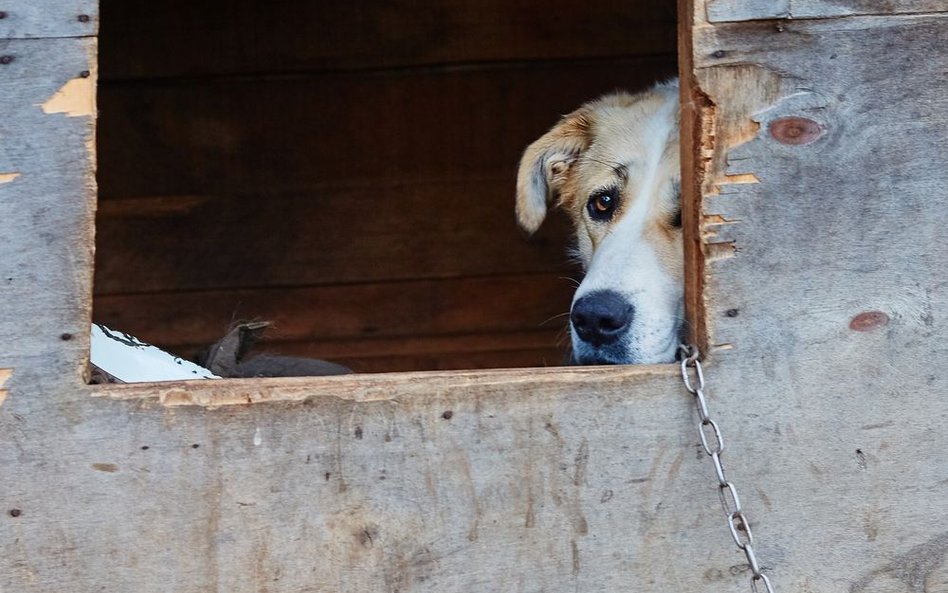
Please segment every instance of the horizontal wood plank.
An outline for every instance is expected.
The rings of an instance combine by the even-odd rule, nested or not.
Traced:
[[[532,331],[483,333],[471,333],[460,335],[410,336],[386,338],[324,339],[315,338],[311,341],[285,341],[273,340],[266,337],[250,351],[250,355],[264,354],[328,360],[345,365],[357,372],[370,373],[404,371],[408,369],[419,371],[462,369],[515,368],[560,366],[568,362],[568,337],[565,326],[550,323],[548,328]],[[207,344],[174,346],[174,354],[193,360],[207,348]]]
[[[406,370],[423,371],[461,370],[468,369],[493,369],[551,367],[559,367],[567,364],[567,356],[561,349],[549,345],[539,348],[522,348],[514,350],[480,351],[466,352],[462,350],[448,350],[405,354],[371,355],[347,357],[337,357],[332,360],[360,373],[378,373],[401,372]]]
[[[96,35],[98,31],[99,0],[6,0],[0,7],[4,17],[0,19],[0,39],[28,39],[43,38],[88,37]]]
[[[918,14],[948,12],[948,7],[943,0],[901,0],[897,2],[879,2],[875,0],[835,0],[831,2],[815,0],[706,0],[707,21],[715,23],[778,19],[815,19],[873,15],[883,16],[901,14]]]
[[[186,76],[190,77],[368,68],[383,68],[496,61],[520,61],[592,58],[675,52],[675,5],[659,0],[590,0],[579,10],[562,0],[511,2],[503,0],[440,0],[414,6],[377,0],[358,2],[258,2],[251,0],[171,0],[157,4],[144,0],[103,0],[102,71],[106,80]]]
[[[422,179],[450,179],[513,178],[523,147],[547,130],[557,118],[586,100],[617,88],[636,89],[675,72],[674,56],[659,57],[561,65],[527,65],[467,70],[364,74],[331,74],[287,78],[103,85],[100,92],[99,177],[102,197],[209,195],[308,189],[358,182],[366,186]]]
[[[524,331],[563,327],[574,285],[554,274],[330,286],[107,296],[100,296],[95,301],[94,320],[116,329],[128,332],[148,342],[171,349],[182,344],[211,344],[221,337],[232,323],[241,320],[267,320],[274,323],[267,335],[275,341],[311,341],[361,337],[385,337],[442,334]]]
[[[298,195],[185,196],[102,201],[97,218],[96,295],[184,290],[319,285],[401,279],[520,274],[558,271],[565,276],[578,272],[567,264],[566,250],[570,240],[565,216],[554,215],[536,235],[528,239],[517,227],[513,215],[513,180],[508,178],[446,182],[327,188]]]

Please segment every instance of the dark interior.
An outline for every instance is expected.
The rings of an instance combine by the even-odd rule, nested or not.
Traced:
[[[516,165],[524,147],[583,101],[617,88],[635,90],[676,72],[675,4],[659,0],[591,0],[587,2],[483,0],[321,2],[236,0],[101,0],[98,196],[94,319],[188,358],[219,339],[236,321],[272,321],[258,350],[333,360],[361,372],[559,365],[567,359],[566,315],[578,270],[569,263],[567,223],[558,215],[529,240],[516,226],[513,209]]]

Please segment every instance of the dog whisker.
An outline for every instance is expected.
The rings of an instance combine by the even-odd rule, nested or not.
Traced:
[[[568,316],[570,314],[568,310],[567,312],[554,315],[539,324],[540,328],[541,327],[557,319]]]

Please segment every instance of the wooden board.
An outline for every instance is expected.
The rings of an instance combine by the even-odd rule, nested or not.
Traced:
[[[148,342],[164,347],[185,344],[211,344],[224,335],[231,324],[239,321],[263,319],[274,322],[269,337],[279,340],[327,340],[358,337],[378,337],[532,330],[562,327],[570,304],[574,283],[555,275],[537,275],[428,280],[315,287],[279,287],[267,289],[103,296],[96,298],[96,321],[133,334]]]
[[[675,52],[675,6],[660,0],[593,0],[584,3],[582,11],[561,0],[530,0],[513,3],[502,0],[441,0],[413,6],[376,0],[353,3],[273,2],[263,3],[246,0],[164,1],[159,8],[146,0],[103,0],[103,78],[108,79],[191,77],[329,70],[393,68],[512,61],[595,59]]]
[[[559,116],[594,96],[620,88],[639,88],[674,72],[673,56],[586,63],[576,61],[563,66],[519,64],[463,70],[317,74],[313,76],[117,84],[103,87],[101,95],[100,162],[99,180],[104,198],[117,197],[260,194],[357,185],[377,188],[418,181],[499,179],[503,175],[515,180],[515,168],[524,146],[545,132]]]
[[[412,369],[420,371],[543,367],[563,366],[568,360],[568,337],[562,324],[558,327],[551,323],[537,330],[524,331],[484,332],[450,335],[367,338],[360,336],[354,339],[293,341],[266,340],[254,351],[285,356],[300,356],[334,361],[361,373],[385,373]],[[197,350],[186,345],[176,351],[187,355]]]
[[[500,179],[433,181],[394,186],[331,188],[293,195],[191,196],[103,200],[97,217],[96,292],[100,295],[189,290],[307,286],[346,283],[553,272],[566,277],[579,272],[568,265],[566,251],[570,241],[565,217],[551,216],[547,226],[529,241],[517,227],[511,210],[513,181],[506,176]]]
[[[22,70],[0,80],[7,115],[1,122],[3,175],[20,174],[0,186],[0,219],[4,220],[0,369],[10,370],[0,408],[0,469],[4,478],[0,519],[0,588],[6,591],[402,591],[733,591],[748,587],[744,557],[731,547],[709,462],[699,452],[690,403],[674,367],[550,369],[338,377],[321,380],[246,381],[94,388],[82,385],[90,304],[93,196],[90,117],[43,113],[41,106],[90,65],[91,40],[57,39],[9,43]],[[943,231],[946,136],[944,16],[793,21],[792,36],[782,37],[769,24],[713,26],[694,39],[694,90],[708,99],[696,115],[707,168],[701,187],[704,241],[734,242],[729,252],[703,244],[705,295],[710,339],[720,345],[706,368],[713,412],[725,433],[728,476],[739,488],[756,536],[757,552],[779,591],[942,592],[948,579],[944,459],[948,380],[938,363],[948,354],[948,291],[943,272],[948,250]],[[822,123],[823,135],[808,145],[775,142],[770,123],[791,115]]]
[[[25,385],[47,376],[75,382],[86,370],[93,255],[94,175],[93,166],[95,94],[94,90],[95,38],[42,40],[6,40],[4,52],[15,59],[0,65],[0,98],[5,106],[5,116],[0,119],[0,138],[4,139],[0,156],[0,219],[3,225],[3,255],[0,259],[0,288],[5,311],[0,317],[0,334],[4,335],[0,356],[0,368],[19,368],[7,385]]]
[[[904,0],[882,3],[871,0],[835,0],[831,2],[816,0],[706,0],[706,11],[697,12],[698,19],[706,18],[710,22],[726,22],[756,20],[826,18],[867,15],[915,14],[948,12],[948,8],[942,0]]]
[[[771,571],[777,590],[847,590],[855,593],[942,591],[948,582],[945,481],[937,467],[947,441],[938,427],[948,413],[948,377],[928,362],[943,356],[948,327],[942,314],[948,304],[944,267],[948,254],[941,221],[946,207],[944,154],[948,151],[948,101],[943,91],[948,81],[948,63],[941,49],[948,34],[948,15],[871,17],[787,22],[778,30],[769,22],[695,28],[693,53],[697,94],[705,99],[698,128],[708,168],[701,184],[704,197],[702,229],[705,240],[719,244],[705,271],[705,300],[710,342],[719,346],[713,370],[722,417],[746,466],[729,474],[752,490],[758,556]]]
[[[94,36],[98,31],[98,2],[94,0],[7,0],[0,9],[3,15],[0,19],[0,39],[16,39]]]

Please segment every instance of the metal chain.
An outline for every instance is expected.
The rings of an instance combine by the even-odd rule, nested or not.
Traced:
[[[760,566],[753,546],[754,539],[749,522],[744,512],[736,487],[727,479],[721,457],[724,450],[724,441],[718,424],[710,417],[707,398],[704,392],[705,383],[698,347],[681,345],[680,349],[681,353],[681,374],[685,387],[694,397],[699,419],[698,428],[701,444],[706,454],[711,457],[718,482],[718,493],[727,518],[727,522],[732,538],[738,549],[744,553],[751,572],[751,589],[753,593],[760,593],[759,584],[763,584],[765,593],[775,593],[770,581]]]

